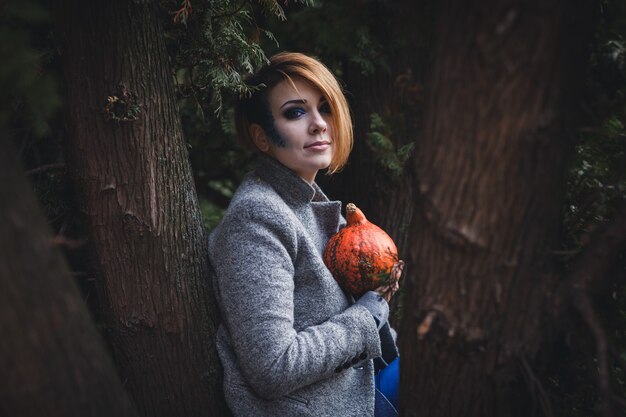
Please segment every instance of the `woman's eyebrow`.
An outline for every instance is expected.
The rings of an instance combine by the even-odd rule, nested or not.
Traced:
[[[281,109],[288,104],[296,103],[299,104],[306,104],[307,102],[307,100],[303,99],[297,99],[295,100],[291,100],[287,101],[281,105],[279,109]]]

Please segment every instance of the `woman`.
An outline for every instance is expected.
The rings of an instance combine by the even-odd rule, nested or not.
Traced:
[[[344,165],[352,146],[352,127],[347,103],[339,85],[328,69],[317,60],[299,53],[279,53],[247,82],[255,92],[237,105],[236,124],[238,135],[251,148],[259,152],[257,168],[245,178],[235,194],[223,220],[211,235],[209,247],[215,290],[222,320],[217,335],[217,348],[224,370],[224,390],[227,403],[235,416],[373,416],[375,400],[373,359],[381,357],[383,346],[397,355],[387,322],[389,298],[397,291],[397,283],[367,293],[356,301],[342,292],[323,262],[322,253],[328,240],[344,224],[339,201],[329,201],[313,180],[320,169],[336,172]],[[398,279],[401,272],[400,264],[393,272]]]

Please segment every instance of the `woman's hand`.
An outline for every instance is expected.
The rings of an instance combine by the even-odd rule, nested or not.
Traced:
[[[388,283],[377,288],[373,290],[383,297],[388,303],[399,288],[399,282],[404,266],[404,261],[400,260],[392,267]]]

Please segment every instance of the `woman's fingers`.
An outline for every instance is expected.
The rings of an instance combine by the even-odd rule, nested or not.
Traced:
[[[390,274],[390,279],[387,284],[382,285],[373,290],[378,293],[388,302],[399,289],[399,280],[403,271],[404,265],[404,261],[400,260],[392,267]]]
[[[393,296],[399,289],[399,281],[403,271],[404,267],[404,261],[400,260],[392,267],[387,284],[382,285],[373,290],[383,297],[388,303]]]
[[[392,275],[393,280],[397,282],[400,278],[404,268],[404,261],[400,260],[392,267],[391,275]]]

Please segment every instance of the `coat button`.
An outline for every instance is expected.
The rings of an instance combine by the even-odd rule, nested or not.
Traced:
[[[343,367],[341,366],[337,366],[339,367],[335,368],[334,372],[337,373],[341,372],[343,369]]]

